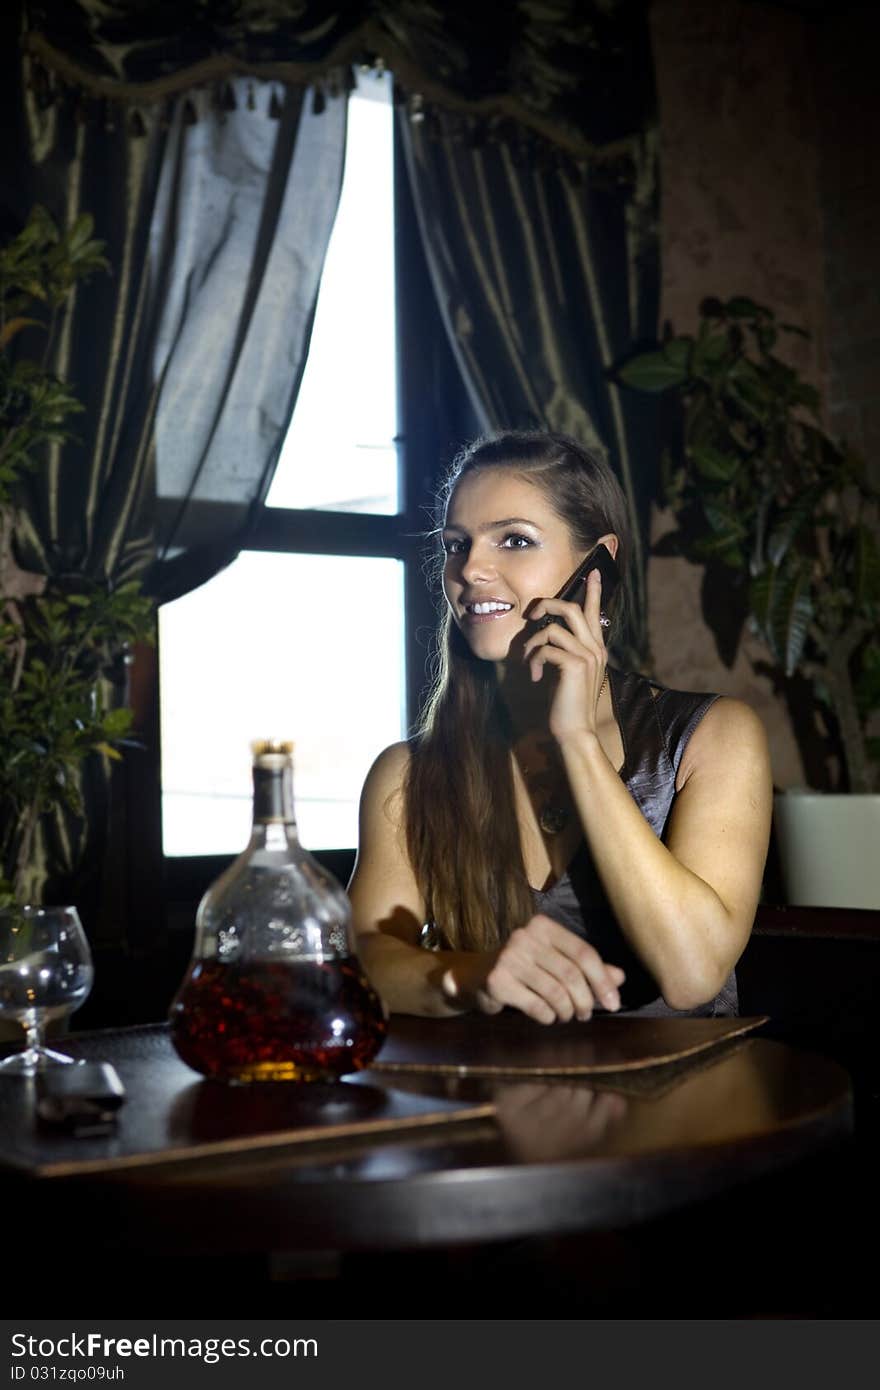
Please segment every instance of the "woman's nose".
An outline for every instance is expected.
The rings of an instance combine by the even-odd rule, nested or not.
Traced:
[[[463,560],[460,572],[463,581],[468,584],[493,577],[496,573],[492,552],[481,546],[474,544],[469,549]]]

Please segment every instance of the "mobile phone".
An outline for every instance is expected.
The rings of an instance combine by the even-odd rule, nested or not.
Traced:
[[[613,558],[605,545],[600,542],[584,559],[555,596],[558,599],[569,602],[583,602],[584,588],[589,573],[594,569],[599,569],[602,581],[602,601],[603,607],[607,606],[620,580],[620,573]],[[562,616],[547,614],[536,622],[537,629],[542,629],[553,621],[567,627]]]
[[[125,1088],[116,1070],[111,1064],[103,1062],[81,1062],[70,1065],[53,1065],[37,1074],[37,1114],[43,1123],[77,1135],[91,1135],[111,1132],[116,1122],[116,1113],[125,1100]]]

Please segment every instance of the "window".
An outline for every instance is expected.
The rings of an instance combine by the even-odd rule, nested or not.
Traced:
[[[295,792],[300,836],[309,849],[347,848],[355,845],[357,801],[365,772],[381,748],[405,735],[408,724],[404,603],[410,546],[400,519],[406,499],[399,481],[395,329],[393,142],[389,83],[369,76],[350,98],[346,163],[340,204],[325,263],[306,370],[255,547],[201,588],[159,609],[163,844],[165,856],[199,856],[237,853],[245,842],[251,817],[250,741],[271,735],[295,741]]]
[[[393,139],[389,78],[366,77],[350,99],[344,177],[337,216],[327,252],[307,363],[295,410],[267,501],[269,506],[394,514],[399,511],[395,317]]]

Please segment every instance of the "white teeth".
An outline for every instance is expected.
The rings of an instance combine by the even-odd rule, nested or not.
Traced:
[[[476,615],[483,615],[495,612],[503,612],[510,611],[512,604],[498,602],[496,601],[490,601],[482,603],[478,603],[466,605],[468,611]]]

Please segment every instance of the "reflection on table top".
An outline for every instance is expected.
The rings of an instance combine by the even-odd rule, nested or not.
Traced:
[[[122,1218],[104,1237],[109,1246],[183,1251],[401,1247],[625,1225],[710,1195],[785,1165],[847,1135],[853,1122],[849,1077],[836,1063],[755,1037],[745,1037],[689,1059],[685,1066],[581,1078],[504,1078],[370,1072],[349,1084],[362,1113],[377,1113],[391,1088],[397,1098],[414,1097],[424,1109],[433,1100],[483,1106],[475,1118],[296,1145],[260,1146],[224,1156],[197,1155],[189,1161],[141,1166],[75,1178],[78,1203],[106,1202],[110,1189]],[[193,1125],[199,1105],[213,1127],[262,1102],[253,1095],[199,1080],[179,1063],[162,1028],[83,1035],[77,1050],[115,1062],[129,1092],[127,1108],[156,1105],[164,1082]],[[48,1208],[70,1181],[40,1179],[40,1206]],[[445,1021],[425,1021],[418,1027],[442,1031]]]

